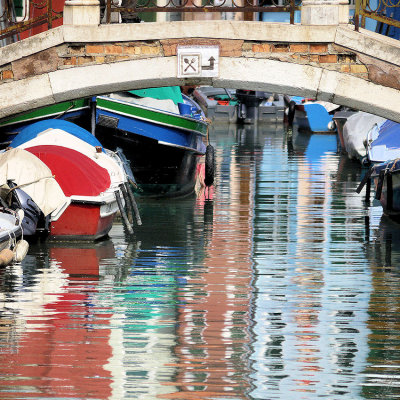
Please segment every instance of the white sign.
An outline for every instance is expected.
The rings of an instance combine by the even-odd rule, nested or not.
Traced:
[[[219,59],[219,46],[178,46],[177,50],[178,64],[178,78],[191,77],[218,77]]]

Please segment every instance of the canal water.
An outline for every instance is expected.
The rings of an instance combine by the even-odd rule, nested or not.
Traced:
[[[367,208],[361,195],[355,193],[362,172],[360,166],[337,153],[337,136],[284,131],[284,126],[272,124],[255,127],[213,127],[210,137],[216,151],[216,186],[184,200],[138,201],[143,222],[132,237],[127,234],[121,223],[115,224],[108,239],[94,244],[40,242],[32,244],[25,260],[0,271],[1,312],[0,317],[0,399],[172,399],[195,400],[210,399],[259,400],[282,399],[394,399],[400,397],[400,228],[382,215],[376,203]]]

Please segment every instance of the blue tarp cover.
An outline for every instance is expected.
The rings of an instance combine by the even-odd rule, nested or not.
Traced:
[[[86,130],[71,122],[63,120],[53,119],[49,119],[34,123],[25,127],[21,131],[13,140],[9,146],[14,148],[24,143],[35,138],[39,134],[44,131],[48,129],[59,129],[69,133],[86,142],[94,146],[100,146],[104,151],[103,147],[96,137]]]
[[[392,120],[387,120],[380,126],[378,138],[373,141],[371,145],[372,146],[384,145],[388,148],[400,148],[400,124],[396,122],[390,121]]]

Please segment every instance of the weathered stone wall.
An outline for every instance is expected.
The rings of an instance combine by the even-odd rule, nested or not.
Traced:
[[[220,57],[227,57],[263,58],[306,65],[310,65],[359,77],[382,85],[400,89],[400,67],[377,60],[372,57],[350,51],[332,43],[298,43],[258,41],[191,38],[192,39],[172,39],[156,41],[138,41],[110,43],[66,44],[44,50],[1,67],[0,72],[0,82],[6,82],[23,79],[57,70],[79,66],[101,64],[108,64],[128,60],[155,57],[168,57],[177,55],[177,45],[218,45],[220,49]]]
[[[16,43],[0,48],[0,118],[43,106],[73,99],[117,91],[156,86],[185,85],[211,85],[220,87],[262,90],[314,98],[356,108],[400,122],[398,107],[400,100],[400,42],[363,29],[356,33],[351,25],[323,26],[237,21],[179,21],[164,23],[122,24],[104,24],[88,26],[64,25]],[[220,46],[219,75],[212,78],[206,77],[178,78],[177,45],[216,45]]]

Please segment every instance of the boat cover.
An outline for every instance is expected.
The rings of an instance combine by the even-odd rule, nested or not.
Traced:
[[[177,105],[178,103],[182,103],[183,101],[181,90],[179,86],[173,86],[169,87],[149,88],[144,89],[136,90],[129,91],[129,93],[133,94],[139,97],[149,97],[154,99],[163,100],[167,100],[165,99],[171,100]]]
[[[59,146],[47,145],[41,145],[28,148],[26,150],[35,155],[49,167],[66,196],[97,196],[109,189],[111,182],[110,176],[107,170],[103,168],[86,156],[78,151]]]
[[[10,147],[14,148],[19,146],[26,142],[35,138],[50,129],[58,129],[67,132],[76,137],[84,141],[93,146],[99,146],[104,150],[102,145],[95,136],[94,137],[91,133],[75,124],[68,121],[55,119],[50,119],[46,120],[43,120],[29,125],[22,129],[20,133],[11,141]]]
[[[42,161],[32,154],[22,149],[17,148],[8,150],[0,154],[0,186],[7,185],[7,180],[13,180],[24,191],[29,195],[46,216],[55,210],[59,210],[68,205],[69,201],[65,196],[60,186],[54,178],[51,171]]]
[[[369,131],[377,124],[384,122],[384,118],[365,112],[360,111],[350,116],[349,116],[343,128],[343,137],[345,148],[350,158],[360,159],[366,156],[366,148],[365,144]]]
[[[369,153],[369,157],[371,161],[376,162],[384,162],[395,159],[400,158],[400,124],[391,120],[387,120],[378,126],[378,134],[377,138],[370,143]]]
[[[142,107],[146,107],[155,109],[161,111],[165,111],[170,113],[179,114],[179,107],[170,99],[156,99],[149,97],[136,97],[129,94],[129,92],[121,92],[117,93],[112,93],[108,96],[113,99],[126,102],[137,105]]]
[[[124,182],[125,178],[123,167],[118,164],[116,160],[110,155],[110,151],[103,149],[103,152],[98,153],[95,147],[84,140],[61,129],[56,128],[54,129],[47,129],[31,139],[19,145],[19,148],[27,149],[31,147],[45,145],[52,145],[64,147],[75,150],[85,155],[108,171],[114,184],[118,185]]]

